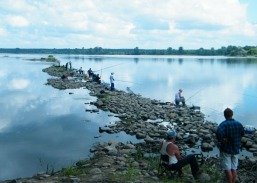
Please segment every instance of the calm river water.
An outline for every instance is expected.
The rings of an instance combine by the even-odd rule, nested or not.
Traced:
[[[0,59],[0,96],[0,180],[31,176],[40,171],[46,171],[46,167],[56,170],[72,164],[78,160],[89,156],[89,150],[92,144],[101,141],[115,140],[124,142],[131,141],[137,141],[135,137],[124,133],[114,134],[98,134],[98,127],[119,120],[114,117],[110,116],[108,112],[90,113],[84,112],[87,109],[96,107],[85,104],[96,99],[90,96],[88,91],[84,89],[68,90],[58,90],[46,85],[46,80],[51,76],[42,72],[43,68],[50,67],[51,63],[29,61],[27,59],[47,57],[49,55],[23,55],[1,54]],[[186,104],[200,106],[202,112],[206,115],[206,119],[219,124],[223,119],[223,110],[227,107],[231,107],[234,111],[234,118],[246,125],[257,127],[257,58],[200,57],[162,56],[95,56],[53,55],[61,61],[61,65],[65,65],[66,62],[71,61],[73,67],[78,69],[82,67],[86,71],[90,68],[101,76],[103,81],[108,82],[110,73],[114,71],[115,85],[117,89],[126,91],[128,87],[133,92],[149,98],[160,100],[161,102],[174,101],[174,96],[179,88],[183,88],[183,94],[186,98]],[[100,135],[100,138],[93,138]]]

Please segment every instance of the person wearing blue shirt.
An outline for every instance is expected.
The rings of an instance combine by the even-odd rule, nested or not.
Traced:
[[[239,122],[233,119],[233,111],[229,108],[225,108],[224,113],[225,121],[221,122],[218,127],[217,130],[216,134],[220,151],[220,160],[222,169],[224,170],[227,178],[227,182],[230,183],[235,183],[236,181],[237,174],[238,160],[238,156],[241,145],[241,139],[244,134],[244,129],[243,125]]]

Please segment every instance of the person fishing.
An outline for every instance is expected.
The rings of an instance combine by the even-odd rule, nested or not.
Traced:
[[[181,101],[184,107],[185,105],[185,99],[183,95],[182,97],[182,94],[183,90],[181,89],[179,89],[178,93],[175,94],[175,100],[176,106],[177,104],[178,106]]]
[[[79,74],[83,74],[84,72],[82,68],[83,67],[80,67],[79,72]]]
[[[114,82],[115,80],[113,75],[114,75],[113,71],[110,76],[111,90],[112,91],[114,91]]]
[[[199,166],[194,154],[190,154],[184,157],[182,157],[178,146],[175,143],[175,141],[177,134],[175,130],[176,129],[172,129],[168,131],[167,130],[166,137],[164,140],[160,142],[160,154],[163,155],[168,156],[168,162],[165,162],[164,164],[167,169],[172,170],[176,170],[178,171],[180,176],[183,176],[182,169],[184,166],[189,165],[190,165],[191,169],[191,172],[194,178],[197,179],[200,177],[203,172],[199,168]]]
[[[68,70],[68,63],[69,65],[68,61],[65,66],[65,69]]]
[[[91,67],[88,71],[89,78],[90,76],[91,78],[93,74],[93,70],[92,72]]]
[[[70,71],[72,69],[72,65],[71,61],[69,61]]]

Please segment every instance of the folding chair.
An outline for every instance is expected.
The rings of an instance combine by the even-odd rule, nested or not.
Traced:
[[[169,162],[169,156],[167,155],[161,155],[160,158],[159,166],[158,171],[158,175],[159,177],[165,174],[166,175],[170,176],[172,178],[176,176],[177,175],[179,175],[179,171],[177,170],[171,170],[168,164]]]

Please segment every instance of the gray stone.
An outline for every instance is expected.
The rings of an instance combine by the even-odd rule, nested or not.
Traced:
[[[137,139],[144,139],[146,136],[146,134],[142,133],[137,133],[136,136]]]
[[[90,170],[89,173],[92,174],[101,174],[102,173],[101,169],[97,168],[94,168]]]
[[[132,144],[126,144],[122,147],[125,149],[135,149],[135,146]]]
[[[253,143],[252,141],[247,141],[245,145],[247,148],[248,148],[252,147]]]
[[[206,151],[212,150],[213,148],[211,144],[205,142],[203,143],[202,144],[202,149]]]
[[[144,141],[148,143],[150,143],[154,142],[154,139],[147,135],[145,139],[144,137]]]
[[[80,179],[76,177],[72,177],[71,179],[70,177],[71,182],[76,183],[76,182],[80,182]]]
[[[115,147],[111,146],[107,146],[103,149],[107,150],[107,153],[110,155],[117,155],[118,153],[118,151]]]
[[[198,181],[202,183],[204,183],[210,181],[211,179],[209,175],[205,173],[201,173],[198,177]]]

